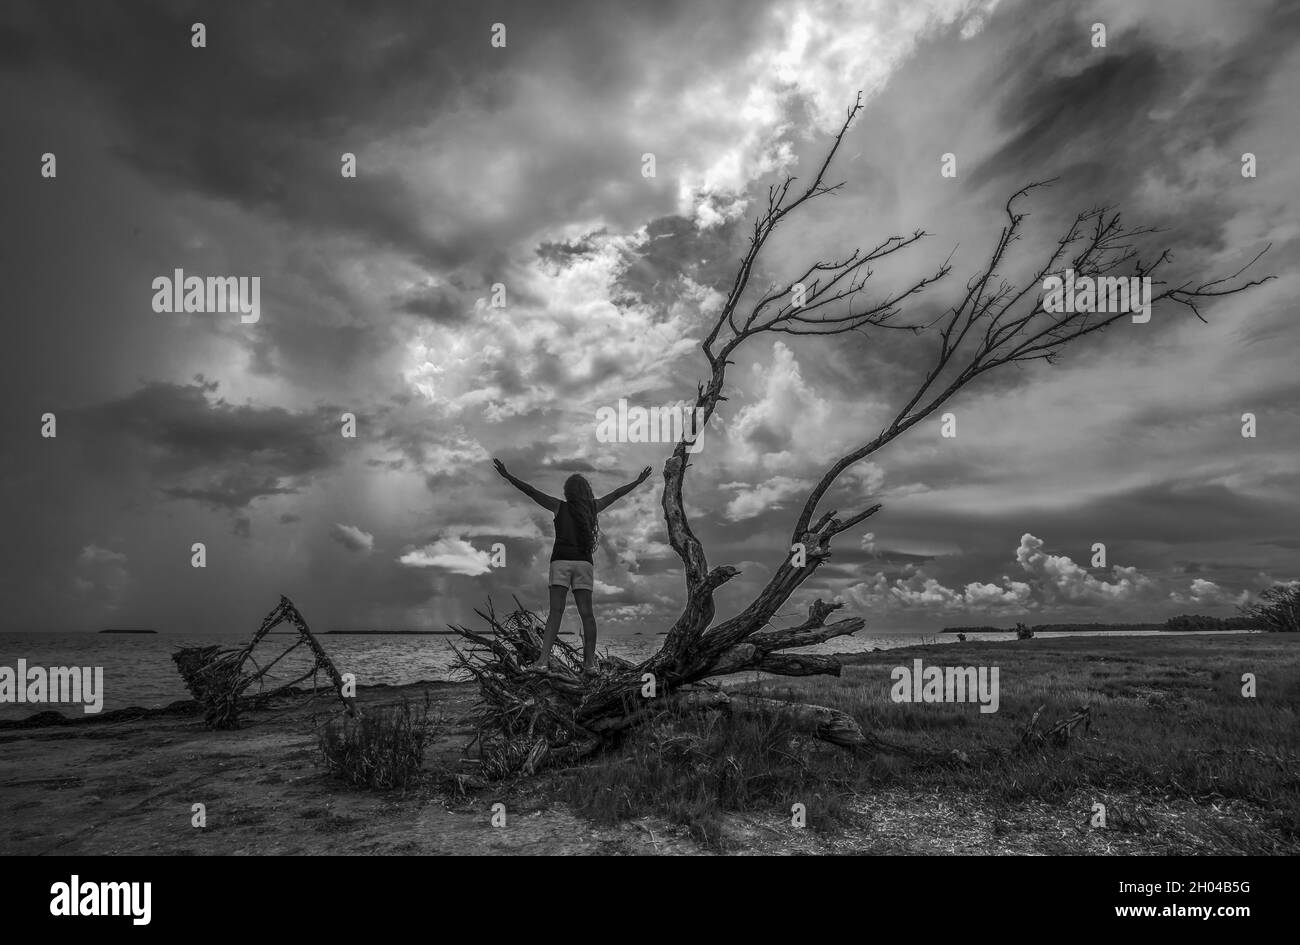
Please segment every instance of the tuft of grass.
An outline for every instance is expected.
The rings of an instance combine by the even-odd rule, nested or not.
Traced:
[[[430,698],[426,695],[423,705],[416,707],[404,699],[395,706],[367,708],[360,720],[348,716],[330,721],[319,733],[319,750],[325,766],[330,773],[356,786],[380,790],[406,790],[418,776],[423,763],[425,747],[429,737]]]
[[[795,803],[804,805],[807,828],[830,830],[854,818],[843,797],[849,790],[846,768],[836,773],[834,766],[812,760],[823,752],[805,743],[780,714],[764,711],[735,716],[672,714],[630,735],[621,751],[569,772],[561,795],[575,810],[598,823],[611,824],[633,819],[651,810],[685,829],[700,843],[715,850],[729,847],[724,827],[727,814],[735,812],[779,813],[790,819]]]

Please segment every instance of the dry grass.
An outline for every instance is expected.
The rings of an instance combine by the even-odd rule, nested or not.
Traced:
[[[418,778],[424,758],[425,746],[430,736],[429,723],[430,700],[426,694],[424,703],[417,708],[404,699],[394,706],[372,708],[359,718],[348,716],[330,720],[320,731],[318,747],[325,766],[330,773],[356,786],[382,790],[405,790]]]
[[[740,720],[718,715],[673,714],[635,732],[619,754],[570,771],[564,780],[563,795],[575,808],[598,823],[607,825],[636,818],[650,809],[683,828],[695,839],[712,848],[726,849],[725,820],[727,813],[790,810],[798,802],[807,809],[807,826],[815,830],[836,828],[853,817],[844,802],[849,795],[839,778],[827,779],[817,767],[803,763],[797,737],[781,715],[761,710]]]
[[[865,758],[794,737],[776,717],[680,717],[632,735],[623,749],[573,771],[560,792],[575,808],[600,823],[656,813],[717,848],[725,848],[729,816],[756,814],[778,824],[789,823],[791,803],[805,803],[810,827],[868,832],[889,849],[917,837],[979,835],[990,850],[1026,831],[1037,832],[1043,851],[1251,853],[1300,852],[1300,640],[1277,636],[1198,636],[1086,638],[951,644],[869,654],[847,659],[843,677],[741,682],[740,689],[842,709],[883,739],[924,750],[927,760],[883,755]],[[999,666],[1002,701],[998,713],[980,714],[977,705],[893,703],[890,670],[919,656],[936,665]],[[1065,718],[1082,704],[1092,708],[1092,729],[1063,748],[1007,753],[1039,705],[1046,720]],[[877,800],[918,790],[932,792],[937,801],[929,807],[900,805],[892,823]],[[1107,830],[1093,830],[1088,823],[1093,804],[1107,805]],[[1256,676],[1258,698],[1243,698],[1241,676],[1248,671]],[[970,761],[940,760],[955,749]],[[907,831],[897,832],[906,808]]]

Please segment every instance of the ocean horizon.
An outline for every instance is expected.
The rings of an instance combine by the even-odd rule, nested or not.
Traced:
[[[170,656],[181,647],[208,645],[237,646],[250,638],[247,632],[192,634],[163,632],[106,634],[98,631],[46,632],[0,632],[0,666],[14,667],[20,658],[30,667],[74,666],[103,668],[103,712],[132,707],[156,708],[190,697]],[[395,685],[452,679],[455,636],[390,632],[328,635],[321,643],[342,672],[354,672],[359,686]],[[927,644],[958,644],[957,634],[928,631],[877,631],[839,637],[799,652],[827,654],[849,654]],[[609,635],[600,638],[597,650],[633,661],[645,659],[660,647],[661,635]],[[20,719],[45,710],[59,711],[67,715],[84,715],[80,704],[0,702],[0,720]],[[266,687],[272,688],[299,676],[311,666],[308,651],[303,647],[278,663]],[[1035,637],[1178,635],[1165,630],[1041,632]],[[273,659],[288,643],[292,632],[276,632],[253,653]],[[1014,631],[967,633],[969,641],[1013,640]],[[579,639],[574,633],[561,637],[572,644]]]

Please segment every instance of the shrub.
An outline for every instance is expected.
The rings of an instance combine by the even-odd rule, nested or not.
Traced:
[[[359,720],[348,716],[329,722],[319,735],[319,746],[325,766],[330,773],[358,786],[382,790],[395,789],[404,790],[417,776],[422,764],[428,734],[430,703],[427,694],[423,706],[413,707],[405,698],[397,706],[369,708]]]
[[[1241,608],[1243,614],[1263,625],[1264,629],[1273,632],[1300,632],[1300,581],[1288,584],[1280,584],[1272,586],[1261,593],[1258,600]]]

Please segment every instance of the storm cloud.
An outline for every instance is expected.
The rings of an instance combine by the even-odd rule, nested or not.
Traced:
[[[664,532],[657,489],[665,446],[597,440],[595,411],[624,399],[649,406],[692,397],[707,368],[699,347],[731,286],[769,187],[788,173],[807,179],[859,90],[866,102],[829,175],[844,188],[787,219],[755,269],[755,286],[784,285],[812,263],[923,228],[929,236],[876,267],[867,294],[876,299],[951,259],[953,274],[908,303],[922,322],[956,303],[998,236],[1006,197],[1029,181],[1058,178],[1031,198],[1029,229],[1005,275],[1024,274],[1078,209],[1110,203],[1174,248],[1171,279],[1232,272],[1269,244],[1267,285],[1206,308],[1206,320],[1159,308],[1148,325],[1120,325],[1044,363],[990,373],[952,402],[959,435],[943,438],[935,416],[842,477],[825,501],[844,515],[880,502],[884,510],[848,535],[790,605],[840,597],[878,626],[928,629],[990,615],[1152,620],[1193,609],[1225,614],[1270,581],[1297,578],[1295,351],[1300,163],[1296,150],[1299,12],[1280,0],[1240,2],[936,0],[907,4],[791,1],[625,4],[593,2],[168,4],[11,2],[0,16],[0,81],[6,105],[4,262],[11,330],[0,380],[6,518],[21,554],[0,582],[0,606],[14,629],[96,628],[104,623],[213,629],[249,625],[284,592],[324,626],[421,626],[470,621],[485,598],[541,604],[552,521],[494,474],[491,457],[553,495],[578,471],[603,495],[651,465],[655,480],[602,515],[596,562],[601,619],[615,632],[662,630],[680,607],[682,572]],[[688,477],[686,505],[713,563],[742,568],[719,593],[719,614],[743,604],[788,552],[791,523],[823,468],[886,425],[934,356],[934,335],[759,336],[732,354],[726,395]],[[151,280],[174,272],[260,276],[262,318],[151,311]],[[188,566],[193,542],[208,545],[208,570]],[[1109,567],[1087,566],[1094,542],[1107,544]],[[57,154],[57,178],[38,176],[43,153]],[[1105,48],[1090,43],[1094,22],[1108,25]],[[490,567],[487,549],[501,542],[507,564]],[[202,21],[208,45],[191,46],[191,24]],[[940,176],[942,155],[955,155],[956,178]],[[1243,154],[1256,155],[1258,176],[1242,177]],[[1243,413],[1257,417],[1257,436],[1241,436]],[[489,43],[496,22],[509,32],[504,49]],[[57,416],[57,437],[40,435],[44,415]]]

